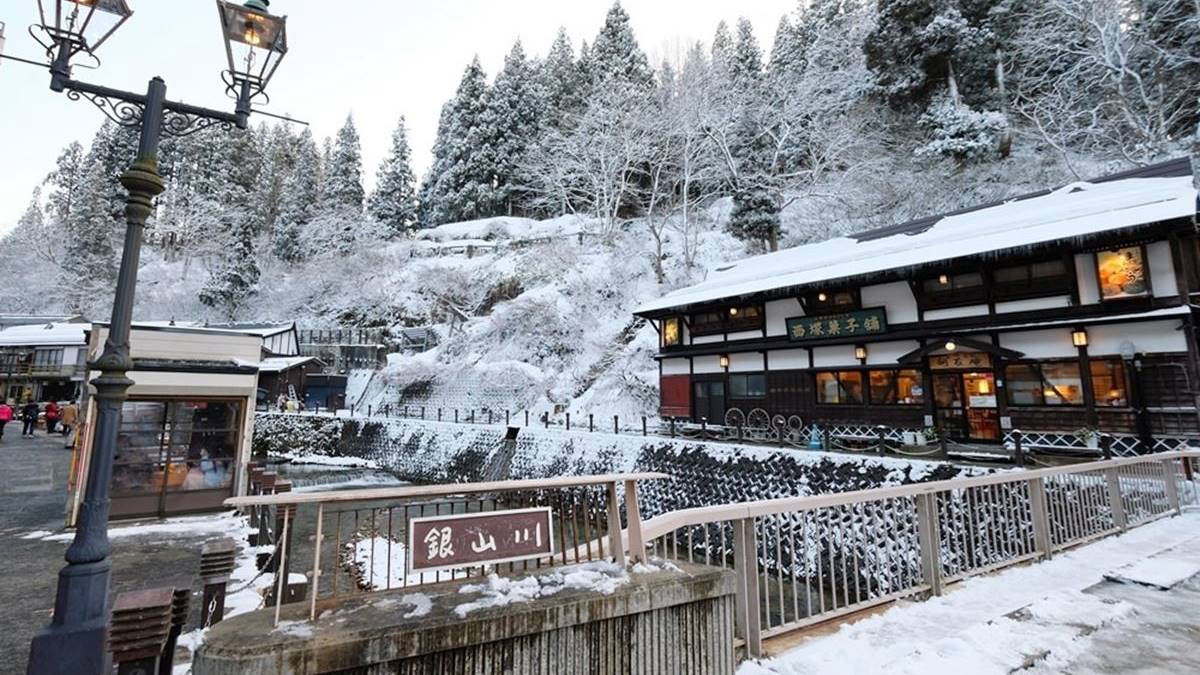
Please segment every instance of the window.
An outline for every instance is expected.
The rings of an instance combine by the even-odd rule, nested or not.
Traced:
[[[870,392],[870,404],[875,405],[908,404],[919,404],[924,402],[924,393],[920,371],[908,369],[905,370],[873,370],[869,372]]]
[[[1078,362],[1071,361],[1034,364],[1012,365],[1005,368],[1009,404],[1016,405],[1076,406],[1084,404],[1081,375]]]
[[[241,411],[239,402],[210,400],[186,401],[128,401],[123,406],[116,453],[114,457],[113,493],[151,493],[213,489],[229,490],[231,484],[241,431]]]
[[[1066,263],[1061,259],[997,268],[993,273],[993,292],[996,299],[1002,300],[1065,294],[1071,289]]]
[[[1109,251],[1101,251],[1096,254],[1097,270],[1102,300],[1144,297],[1149,294],[1149,286],[1146,272],[1143,249],[1138,245]]]
[[[63,363],[64,349],[59,348],[57,349],[36,349],[34,353],[34,358],[33,365],[36,367],[46,367],[59,366]]]
[[[808,294],[805,298],[806,312],[811,315],[821,310],[834,310],[857,309],[860,305],[858,290],[839,290],[835,291],[816,291]]]
[[[693,314],[691,318],[690,330],[692,335],[699,335],[760,329],[763,324],[763,312],[761,307],[757,305],[739,305],[716,310]]]
[[[1124,371],[1124,364],[1119,360],[1091,360],[1090,366],[1094,398],[1096,406],[1117,407],[1124,407],[1128,405],[1128,393]]]
[[[839,372],[816,372],[816,389],[817,403],[826,404],[861,404],[863,400],[863,374],[858,371],[843,371]]]
[[[729,378],[730,398],[756,398],[765,397],[767,392],[766,378],[766,374],[731,374]]]
[[[662,327],[662,347],[670,347],[680,345],[682,340],[681,321],[679,317],[670,317],[663,320]]]
[[[984,284],[982,272],[968,272],[959,274],[944,274],[924,280],[922,285],[924,304],[929,307],[940,307],[953,306],[986,302],[987,298],[987,290]]]

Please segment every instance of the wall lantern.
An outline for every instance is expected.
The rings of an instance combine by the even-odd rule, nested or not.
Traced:
[[[865,345],[855,345],[855,358],[861,362],[865,362],[867,355],[867,349]]]
[[[817,298],[819,302],[823,302],[827,301],[828,297],[826,293],[824,292],[819,292]]]
[[[991,391],[991,387],[990,382],[986,379],[982,379],[978,381],[978,391],[980,395],[990,395]]]
[[[957,344],[952,341],[947,341],[944,346],[945,350],[951,352],[955,351],[957,348]]]
[[[950,280],[947,274],[941,274],[938,278],[939,284],[944,285],[948,285]]]
[[[738,312],[738,308],[736,307],[730,307],[729,312],[730,316],[737,316]]]
[[[1088,335],[1085,329],[1077,329],[1072,332],[1072,342],[1075,347],[1084,347],[1088,346]]]
[[[722,355],[719,357],[719,361],[720,367],[724,369],[729,367],[730,363],[730,359],[728,355]]]

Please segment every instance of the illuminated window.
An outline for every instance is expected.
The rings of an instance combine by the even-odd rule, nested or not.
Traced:
[[[1075,360],[1066,362],[1050,362],[1037,364],[1011,365],[1006,368],[1006,380],[1009,403],[1015,405],[1075,406],[1085,404],[1079,365]]]
[[[1124,364],[1119,360],[1092,360],[1090,366],[1094,398],[1096,406],[1119,407],[1124,407],[1128,405],[1128,395],[1124,371]]]
[[[1101,251],[1096,254],[1097,270],[1099,279],[1101,299],[1107,300],[1142,297],[1147,296],[1149,292],[1143,249],[1137,245],[1109,251]]]
[[[662,346],[667,347],[676,346],[681,344],[681,321],[679,317],[671,317],[664,320],[662,326]]]
[[[816,397],[818,403],[829,404],[861,404],[863,400],[863,373],[856,371],[843,371],[839,372],[816,372]]]

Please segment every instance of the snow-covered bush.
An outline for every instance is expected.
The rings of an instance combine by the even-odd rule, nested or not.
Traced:
[[[931,139],[915,151],[916,156],[926,158],[950,158],[960,162],[971,162],[997,157],[1000,137],[1008,127],[1006,117],[999,112],[977,111],[962,103],[957,103],[945,95],[938,98],[919,120],[919,125],[930,134]]]

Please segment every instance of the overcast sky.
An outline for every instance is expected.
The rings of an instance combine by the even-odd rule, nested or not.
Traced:
[[[332,135],[352,112],[362,137],[368,188],[400,114],[407,117],[418,176],[428,166],[440,105],[452,94],[467,63],[477,53],[491,78],[518,36],[529,54],[545,55],[559,27],[565,27],[577,46],[584,38],[590,43],[602,25],[611,0],[442,0],[438,2],[379,0],[332,2],[325,0],[273,0],[272,12],[288,15],[289,52],[269,90],[272,100],[269,110],[309,121],[317,138]],[[224,63],[224,50],[213,0],[128,0],[136,14],[98,52],[104,63],[98,71],[76,68],[76,79],[143,92],[148,78],[159,74],[166,80],[170,99],[228,109],[219,75]],[[86,145],[104,117],[86,101],[73,102],[49,90],[46,70],[0,59],[0,233],[12,227],[26,207],[32,190],[44,178],[61,148],[75,139]],[[694,40],[709,42],[719,20],[733,24],[742,14],[751,20],[764,50],[768,51],[780,17],[794,9],[798,0],[623,0],[640,43],[655,63]],[[36,20],[37,0],[0,0],[0,20],[8,24],[6,54],[36,59],[41,56],[25,28]]]

